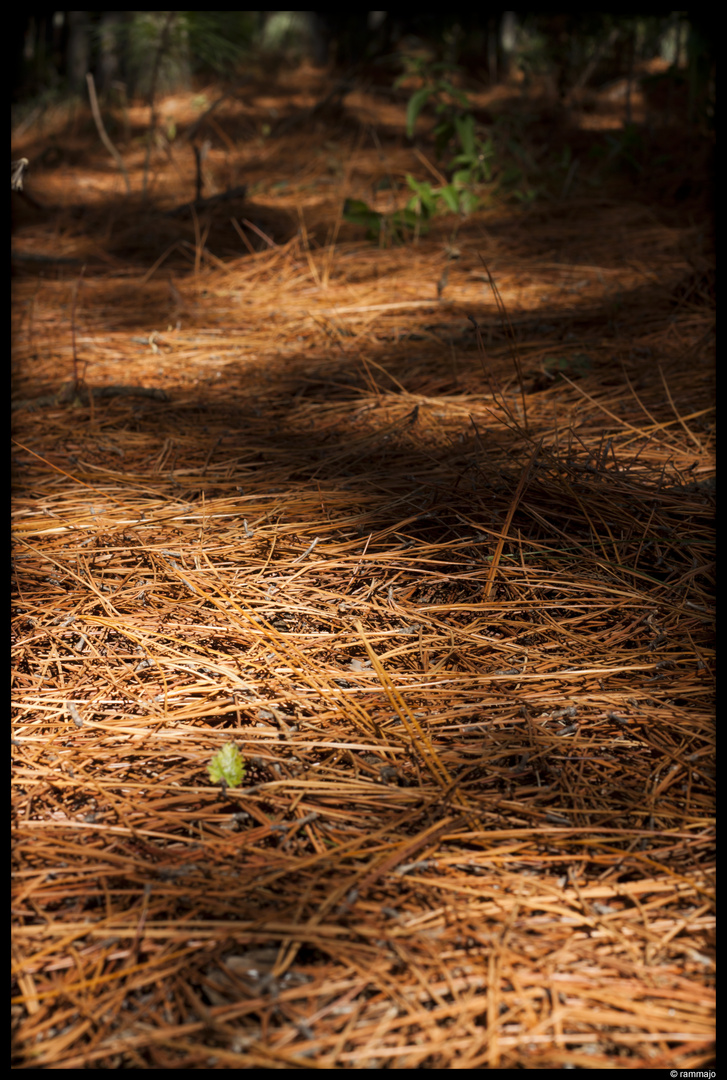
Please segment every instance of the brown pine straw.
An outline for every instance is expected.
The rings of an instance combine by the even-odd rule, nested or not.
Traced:
[[[15,1068],[588,1068],[698,1069],[714,1055],[713,314],[703,220],[667,221],[635,201],[586,195],[525,213],[485,208],[457,229],[445,218],[416,244],[380,250],[340,220],[340,205],[362,180],[416,165],[414,153],[391,147],[385,161],[361,139],[345,145],[344,190],[325,187],[325,159],[309,168],[275,213],[295,226],[233,260],[216,252],[215,227],[195,244],[169,219],[126,223],[132,239],[60,229],[51,254],[88,261],[80,286],[78,265],[19,263],[14,289],[13,829],[13,1034]],[[242,787],[224,790],[207,776],[208,762],[231,741],[247,762]],[[75,289],[75,365],[86,386],[57,397],[74,372],[70,317]],[[38,251],[48,239],[39,228],[15,238]],[[120,386],[159,391],[155,397],[101,389]],[[300,131],[282,137],[293,161]],[[317,179],[323,203],[305,206]]]

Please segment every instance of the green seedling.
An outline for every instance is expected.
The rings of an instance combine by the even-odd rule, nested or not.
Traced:
[[[228,743],[217,753],[208,766],[208,774],[212,782],[216,784],[222,784],[226,787],[233,788],[239,786],[245,774],[245,763],[235,743]]]

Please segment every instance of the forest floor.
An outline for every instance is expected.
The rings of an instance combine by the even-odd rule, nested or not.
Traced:
[[[87,106],[48,109],[15,126],[12,156],[30,160],[23,194],[13,193],[13,1033],[15,1068],[700,1068],[714,1056],[714,270],[711,141],[688,126],[676,100],[658,108],[634,92],[630,128],[614,95],[561,109],[517,85],[470,95],[482,133],[493,137],[493,171],[472,214],[435,216],[399,238],[392,224],[412,193],[405,176],[436,186],[441,176],[426,111],[406,138],[407,87],[333,84],[306,68],[233,88],[199,90],[161,100],[151,144],[148,107],[130,105],[103,116],[125,173],[103,146]],[[370,207],[378,239],[347,212],[352,204]]]

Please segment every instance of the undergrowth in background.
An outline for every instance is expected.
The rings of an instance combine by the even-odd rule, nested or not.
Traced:
[[[436,214],[457,214],[466,218],[481,205],[483,192],[488,188],[491,198],[504,193],[523,203],[532,203],[537,197],[537,189],[527,183],[521,163],[527,161],[532,171],[537,171],[525,148],[512,139],[498,138],[503,124],[495,120],[490,132],[476,120],[469,97],[449,77],[457,74],[450,64],[426,62],[420,58],[408,58],[405,72],[394,83],[395,89],[415,79],[423,84],[409,97],[406,113],[406,133],[409,140],[413,138],[418,119],[425,108],[433,110],[437,121],[432,132],[436,162],[445,169],[447,181],[434,186],[429,180],[418,180],[408,172],[405,181],[412,193],[404,208],[387,215],[376,211],[362,200],[347,200],[343,210],[345,220],[365,227],[370,240],[401,242],[427,233],[430,219]]]

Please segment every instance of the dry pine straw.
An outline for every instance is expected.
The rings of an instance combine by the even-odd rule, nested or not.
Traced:
[[[709,1059],[713,1030],[712,361],[710,308],[673,298],[675,283],[687,273],[654,225],[625,222],[642,249],[620,274],[597,267],[605,237],[589,236],[594,266],[578,272],[527,259],[538,233],[510,231],[507,263],[496,243],[490,251],[506,315],[496,314],[481,260],[482,234],[462,232],[450,263],[434,241],[391,253],[351,244],[312,253],[301,239],[183,281],[93,276],[80,288],[75,343],[87,368],[90,403],[23,408],[16,414],[13,745],[15,1042],[17,1067],[692,1068]],[[17,282],[16,381],[19,399],[58,389],[72,366],[67,320],[76,280]],[[238,744],[248,766],[241,789],[212,786],[205,766],[227,741]],[[122,383],[167,389],[170,401],[93,397],[93,387]],[[618,293],[616,338],[592,315]],[[553,346],[553,323],[572,326],[572,342]],[[441,301],[434,285],[450,267]]]

